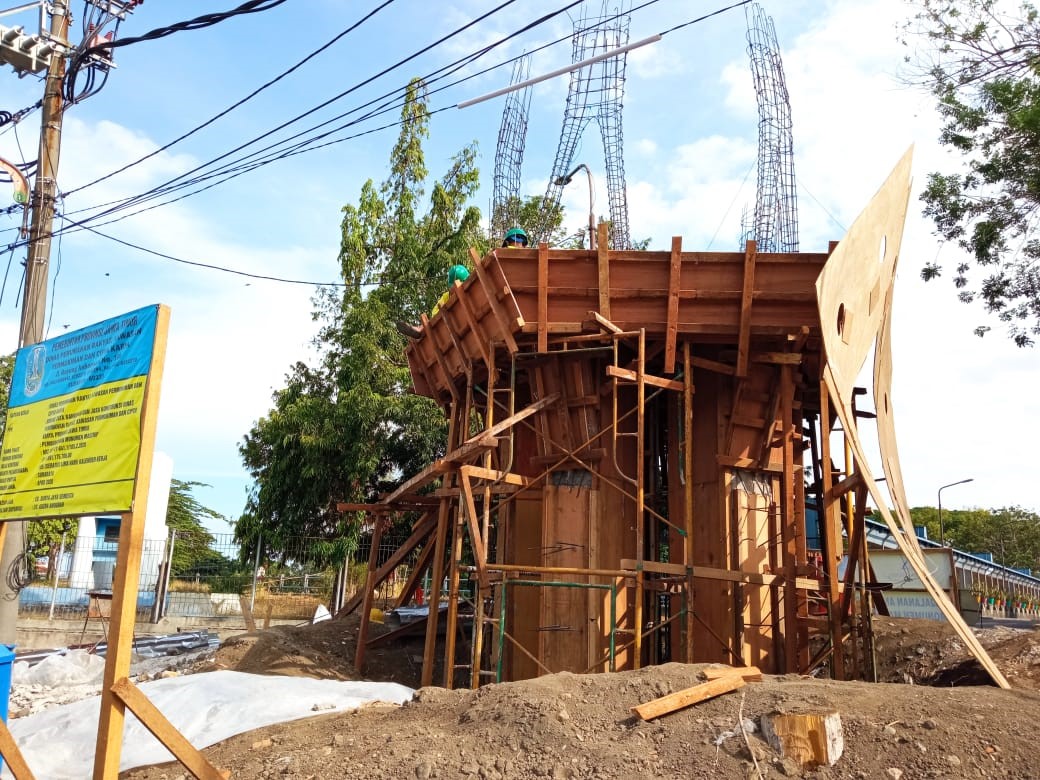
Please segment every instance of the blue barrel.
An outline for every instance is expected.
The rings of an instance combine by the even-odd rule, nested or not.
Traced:
[[[8,718],[9,698],[10,694],[12,673],[12,668],[15,658],[14,645],[8,645],[0,644],[0,707],[0,716],[6,724]],[[0,759],[0,770],[3,766],[3,762]]]
[[[0,716],[6,724],[8,717],[9,696],[11,687],[12,669],[15,658],[14,645],[8,645],[0,644],[0,707]]]

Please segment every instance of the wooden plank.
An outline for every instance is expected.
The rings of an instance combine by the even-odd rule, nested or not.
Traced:
[[[645,571],[664,574],[686,576],[688,569],[687,565],[644,560],[640,563],[634,559],[626,559],[620,561],[622,568],[633,571],[640,567]]]
[[[5,722],[0,721],[0,755],[6,763],[6,768],[10,770],[16,780],[35,780],[34,776],[19,749]]]
[[[399,608],[408,603],[425,573],[429,569],[433,550],[435,546],[433,538],[433,533],[429,541],[422,547],[418,558],[395,601],[394,608]]]
[[[443,347],[440,343],[435,332],[436,329],[431,327],[429,320],[424,313],[420,317],[420,322],[423,332],[426,333],[433,344],[433,352],[436,364],[440,370],[444,380],[442,386],[447,388],[451,395],[453,401],[459,402],[459,394],[454,381],[454,376],[446,360]]]
[[[856,220],[846,237],[834,252],[817,281],[820,318],[827,360],[823,375],[826,386],[847,435],[871,497],[911,566],[965,645],[980,662],[1000,688],[1010,687],[1007,680],[946,595],[945,588],[937,583],[929,571],[914,537],[905,527],[912,522],[896,504],[900,515],[898,519],[889,510],[890,501],[883,496],[867,465],[868,459],[858,435],[852,406],[853,390],[859,370],[872,346],[876,346],[886,312],[890,309],[891,299],[886,297],[883,305],[871,305],[872,291],[876,288],[887,290],[894,275],[909,196],[912,149],[908,151],[872,201]],[[883,236],[886,248],[883,261],[878,263],[878,248]]]
[[[750,240],[746,243],[744,263],[743,288],[740,306],[740,312],[738,336],[738,352],[736,376],[745,377],[747,373],[750,344],[751,316],[752,305],[755,282],[755,268],[757,252],[756,241]]]
[[[804,356],[800,353],[794,352],[762,352],[751,355],[751,362],[783,365],[800,365]]]
[[[841,585],[837,570],[844,553],[838,498],[832,492],[834,479],[831,449],[831,437],[832,419],[826,382],[820,381],[820,458],[823,490],[821,520],[824,552],[823,569],[824,580],[827,585],[826,596],[829,605],[830,625],[830,638],[832,650],[831,674],[834,679],[843,680],[845,675],[844,650],[842,634],[842,623],[839,617],[841,608]]]
[[[537,348],[539,352],[548,352],[548,244],[543,242],[538,245],[538,322]]]
[[[239,601],[247,632],[252,632],[256,630],[255,622],[252,610],[250,606],[249,601],[245,596],[240,596]]]
[[[710,667],[703,670],[701,675],[707,680],[713,680],[735,675],[738,676],[746,682],[761,682],[763,679],[763,675],[760,669],[756,666],[748,667]]]
[[[606,223],[601,223],[598,228],[597,257],[599,313],[608,320],[611,318],[610,305],[611,290],[610,285],[610,253],[609,242]]]
[[[432,515],[425,515],[409,537],[376,572],[372,586],[373,590],[379,586],[410,553],[432,533],[436,523],[436,518]],[[352,597],[337,614],[342,615],[349,615],[361,604],[364,597],[364,592],[359,592]],[[377,524],[383,522],[382,518],[377,518]]]
[[[461,283],[456,282],[456,294],[460,302],[464,317],[468,326],[479,344],[484,358],[485,364],[490,367],[492,366],[491,349],[490,340],[478,324],[478,320],[473,303]]]
[[[481,534],[470,478],[468,473],[462,472],[460,482],[465,505],[465,518],[470,537],[470,541],[479,580],[481,587],[487,589],[490,584],[487,569],[487,557]]]
[[[498,446],[497,435],[507,430],[521,421],[556,402],[559,398],[558,394],[553,394],[529,405],[520,411],[473,437],[402,484],[382,500],[386,503],[391,503],[402,496],[422,486],[443,473],[454,469],[457,464]]]
[[[623,333],[622,329],[612,322],[606,317],[598,312],[590,311],[588,313],[589,320],[597,325],[608,333],[614,334]]]
[[[361,611],[357,640],[354,664],[355,668],[359,674],[363,672],[367,636],[370,622],[370,614],[374,596],[375,580],[377,573],[376,565],[378,560],[379,549],[385,525],[388,521],[383,518],[377,518],[373,530],[366,580],[362,594]]]
[[[735,375],[737,370],[735,366],[717,361],[691,355],[690,360],[691,365],[718,373],[730,376]]]
[[[863,484],[862,476],[856,471],[840,480],[838,483],[826,489],[824,493],[825,498],[832,500],[838,500],[850,491],[855,489]]]
[[[669,279],[667,313],[667,322],[665,334],[665,346],[664,373],[670,375],[675,372],[677,330],[678,320],[681,262],[681,250],[682,240],[681,236],[674,236],[672,240],[669,268]]]
[[[694,536],[694,457],[692,449],[695,440],[694,431],[693,403],[694,387],[692,377],[690,342],[683,342],[684,363],[683,370],[684,393],[683,398],[683,425],[684,429],[683,462],[684,483],[683,487],[684,543],[685,563],[692,564],[695,552],[693,544]],[[692,663],[695,656],[695,643],[694,581],[691,569],[687,576],[684,604],[686,613],[685,630],[686,652],[685,663]]]
[[[777,586],[782,585],[787,581],[784,576],[776,574],[738,571],[697,565],[692,567],[693,578],[717,580],[758,585]],[[649,572],[676,575],[686,575],[689,569],[684,565],[649,561],[642,561],[642,569]],[[821,587],[821,583],[815,579],[804,577],[794,577],[795,589],[816,590]],[[622,569],[629,573],[637,570],[637,560],[625,558],[620,561]]]
[[[125,713],[124,703],[111,690],[116,681],[129,676],[144,535],[145,518],[155,444],[159,402],[167,343],[170,308],[161,304],[157,309],[157,319],[152,357],[142,403],[140,431],[140,448],[131,511],[122,515],[113,584],[109,639],[102,685],[100,714],[95,752],[93,777],[99,780],[116,780],[121,759]]]
[[[124,677],[114,682],[111,689],[151,733],[157,739],[162,743],[193,776],[199,780],[227,780],[232,774],[227,770],[219,770],[177,730],[155,705],[128,679]]]
[[[744,681],[739,675],[729,675],[722,678],[699,684],[631,708],[632,712],[642,720],[646,721],[663,716],[684,708],[736,690],[746,685]]]
[[[475,249],[470,248],[470,256],[478,279],[484,291],[493,314],[499,326],[502,337],[510,354],[514,354],[519,350],[512,332],[512,324],[498,297],[497,292],[494,287],[479,255]]]
[[[413,621],[403,624],[397,628],[387,632],[371,638],[367,640],[368,647],[373,648],[394,642],[398,639],[407,636],[420,633],[420,629],[425,630],[428,620],[428,616],[419,618]]]
[[[737,457],[724,454],[720,454],[716,456],[717,463],[721,466],[733,468],[757,470],[769,473],[779,473],[781,468],[774,466],[763,466],[758,459],[743,457]]]
[[[663,378],[647,374],[643,374],[642,379],[645,384],[680,392],[684,391],[684,386],[681,381]],[[634,382],[638,380],[637,372],[611,365],[606,366],[606,372],[608,376],[629,380]]]
[[[526,487],[531,484],[531,479],[525,476],[511,472],[507,472],[476,466],[465,465],[459,468],[460,472],[474,478],[493,481],[522,486]]]
[[[445,548],[450,517],[450,499],[443,499],[439,511],[433,558],[433,566],[430,592],[426,595],[430,610],[425,639],[421,683],[423,687],[429,686],[433,683],[440,598],[443,578]]]
[[[801,471],[796,472],[794,466],[794,422],[792,405],[794,392],[793,369],[787,364],[780,366],[780,433],[782,440],[781,514],[780,518],[781,530],[782,562],[785,579],[789,582],[796,577],[797,548],[796,537],[800,532],[796,522],[794,505],[795,479],[801,479]],[[798,641],[798,594],[796,588],[785,588],[783,594],[784,656],[787,673],[797,673]]]

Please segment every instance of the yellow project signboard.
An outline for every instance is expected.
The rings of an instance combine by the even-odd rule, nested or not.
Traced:
[[[154,348],[159,306],[150,306],[19,350],[15,362],[0,464],[0,520],[51,518],[61,516],[124,512],[131,509],[141,438],[141,411]]]

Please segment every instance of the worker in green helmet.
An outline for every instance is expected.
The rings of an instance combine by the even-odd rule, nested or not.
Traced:
[[[507,231],[504,238],[502,246],[505,248],[524,248],[528,246],[529,242],[527,234],[522,228],[514,227]]]
[[[448,290],[444,292],[432,309],[431,316],[436,315],[440,309],[447,303],[451,289],[453,288],[456,281],[463,283],[469,278],[469,271],[464,265],[456,264],[449,269],[448,276]]]
[[[469,271],[463,264],[455,264],[448,270],[448,290],[442,294],[432,309],[431,316],[435,316],[438,312],[448,301],[450,291],[454,286],[455,282],[463,283],[471,276]],[[414,340],[422,337],[422,328],[399,320],[396,324],[397,331]]]

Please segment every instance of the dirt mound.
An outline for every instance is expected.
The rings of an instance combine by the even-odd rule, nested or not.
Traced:
[[[212,761],[240,778],[419,778],[587,778],[759,778],[797,777],[830,778],[1036,777],[1034,738],[1026,727],[1040,716],[1040,631],[990,627],[976,633],[1017,690],[997,690],[948,625],[932,621],[877,618],[874,627],[880,684],[815,680],[794,676],[768,677],[762,682],[646,724],[632,717],[630,707],[697,683],[701,666],[674,664],[609,675],[558,674],[521,682],[489,685],[476,691],[424,688],[404,707],[374,705],[349,715],[334,715],[277,725],[231,739],[205,751]],[[273,629],[230,640],[218,651],[215,667],[253,672],[347,679],[359,677],[353,667],[358,621],[355,617],[302,627]],[[835,766],[805,773],[773,752],[756,732],[760,716],[773,712],[839,712],[842,721],[846,752]],[[423,643],[421,635],[369,649],[364,678],[418,685]],[[169,780],[187,777],[180,767],[171,765],[133,770],[125,776],[139,780]],[[737,722],[740,712],[757,727],[748,737],[758,763],[756,769]],[[376,624],[372,637],[388,630]]]
[[[237,636],[226,640],[217,651],[213,661],[201,667],[197,671],[225,669],[257,674],[271,674],[332,679],[363,679],[396,682],[415,688],[420,685],[424,638],[422,632],[367,650],[364,675],[358,675],[354,667],[359,621],[357,614],[342,619],[328,620],[313,625],[295,626],[278,626]],[[391,630],[378,624],[371,624],[369,638],[376,638]]]
[[[989,676],[968,651],[950,625],[944,622],[916,619],[876,618],[873,624],[876,650],[875,654],[879,681],[941,686],[960,685],[992,685]],[[975,634],[1014,688],[1040,690],[1040,631],[1034,628],[1012,628],[999,626],[976,629]]]
[[[402,707],[371,706],[358,712],[278,725],[229,740],[205,751],[212,761],[241,778],[482,778],[486,780],[538,777],[565,778],[742,778],[759,777],[738,726],[738,711],[753,722],[773,711],[839,711],[843,723],[845,753],[835,766],[804,772],[775,754],[755,732],[748,736],[763,778],[810,776],[814,778],[1035,777],[1034,740],[1024,725],[1040,718],[1040,694],[987,688],[933,688],[888,684],[848,683],[775,676],[730,694],[646,723],[631,717],[631,706],[697,683],[700,666],[669,664],[633,672],[585,676],[559,674],[521,682],[485,686],[476,692],[422,688],[414,701]],[[125,777],[143,780],[178,777],[180,770],[167,766],[130,771]]]

